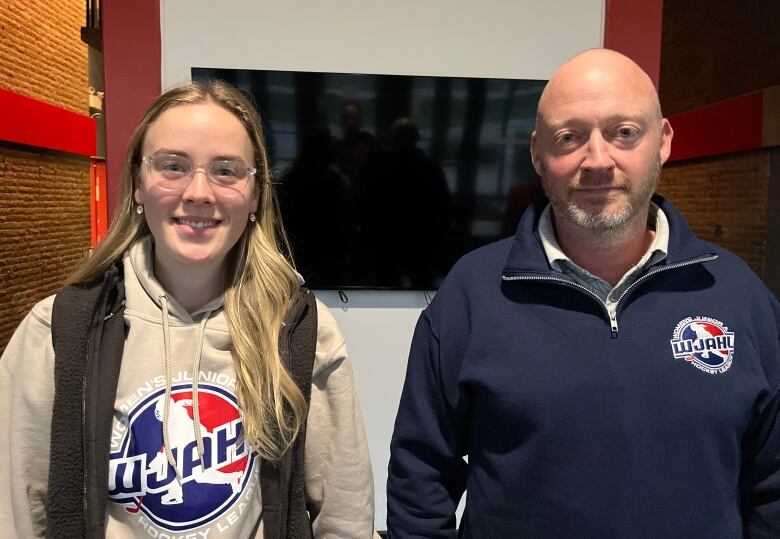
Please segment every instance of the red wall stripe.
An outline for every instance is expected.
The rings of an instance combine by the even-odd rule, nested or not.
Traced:
[[[662,33],[663,9],[663,0],[606,0],[605,11],[604,47],[618,51],[631,58],[647,72],[658,89],[659,83]]]
[[[96,122],[91,118],[18,94],[0,88],[0,140],[87,156],[93,156],[96,151]]]
[[[161,92],[161,56],[160,11],[158,0],[136,0],[132,1],[114,1],[101,3],[104,58],[106,144],[107,192],[109,219],[113,217],[120,185],[127,144],[133,131],[148,107]]]
[[[739,97],[723,101],[671,117],[670,122],[674,131],[670,161],[762,148],[763,143],[762,139],[763,119],[763,90]]]

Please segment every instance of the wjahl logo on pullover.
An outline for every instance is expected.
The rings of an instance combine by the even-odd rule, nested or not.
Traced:
[[[679,322],[675,328],[672,339],[670,341],[675,359],[682,359],[698,369],[709,374],[718,374],[726,372],[732,364],[734,349],[734,334],[720,321],[709,317],[698,316],[686,318]]]
[[[174,386],[169,407],[168,428],[169,443],[179,474],[171,467],[166,457],[163,439],[163,422],[165,393],[162,388],[138,404],[128,413],[128,425],[118,451],[111,454],[109,478],[109,498],[132,513],[141,511],[154,523],[169,530],[190,530],[213,522],[233,506],[250,477],[255,457],[246,451],[245,444],[241,443],[242,422],[235,396],[220,387],[204,384],[199,387],[199,411],[204,451],[202,459],[198,453],[192,409],[192,387],[188,384]]]

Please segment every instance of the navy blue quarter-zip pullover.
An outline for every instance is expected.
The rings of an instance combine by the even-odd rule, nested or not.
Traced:
[[[668,257],[645,272],[620,298],[613,322],[600,299],[568,277],[551,269],[535,231],[545,200],[525,212],[515,237],[486,246],[464,257],[452,270],[435,298],[418,320],[391,446],[388,486],[388,526],[391,537],[452,537],[455,532],[455,508],[465,489],[467,498],[460,534],[476,538],[543,537],[621,538],[678,537],[693,538],[780,537],[780,341],[780,305],[740,258],[695,236],[677,210],[658,195],[653,200],[668,217],[670,229]]]

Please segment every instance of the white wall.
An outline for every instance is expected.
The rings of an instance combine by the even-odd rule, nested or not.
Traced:
[[[162,87],[190,81],[190,68],[197,67],[510,78],[548,79],[557,66],[578,51],[603,44],[604,0],[483,0],[479,2],[458,0],[309,0],[266,1],[262,0],[161,0],[162,66]],[[385,486],[390,437],[406,366],[406,357],[416,319],[427,303],[421,292],[348,292],[349,302],[345,308],[336,292],[321,292],[317,295],[332,309],[347,339],[366,421],[376,486],[376,528],[385,529]]]
[[[190,67],[209,67],[395,74],[547,79],[556,67],[577,51],[602,45],[604,0],[483,0],[479,1],[449,0],[292,0],[278,1],[248,0],[161,0],[163,87],[190,80]]]
[[[330,309],[343,331],[347,340],[348,352],[352,362],[362,408],[365,420],[376,490],[376,509],[375,526],[381,530],[385,529],[386,504],[385,487],[389,457],[389,446],[405,373],[407,359],[413,331],[420,312],[427,304],[422,293],[377,291],[347,292],[348,304],[343,304],[336,291],[318,291],[317,295]]]

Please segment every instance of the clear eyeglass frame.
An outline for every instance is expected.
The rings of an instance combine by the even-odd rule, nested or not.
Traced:
[[[148,173],[158,187],[171,192],[183,192],[194,178],[196,172],[200,170],[204,172],[209,183],[216,192],[226,196],[243,196],[248,177],[256,174],[257,168],[247,166],[242,160],[213,160],[206,166],[195,166],[190,158],[181,155],[164,153],[142,156],[141,161],[147,165]],[[165,166],[177,166],[182,168],[166,170]],[[228,170],[229,174],[218,174],[222,170]]]

